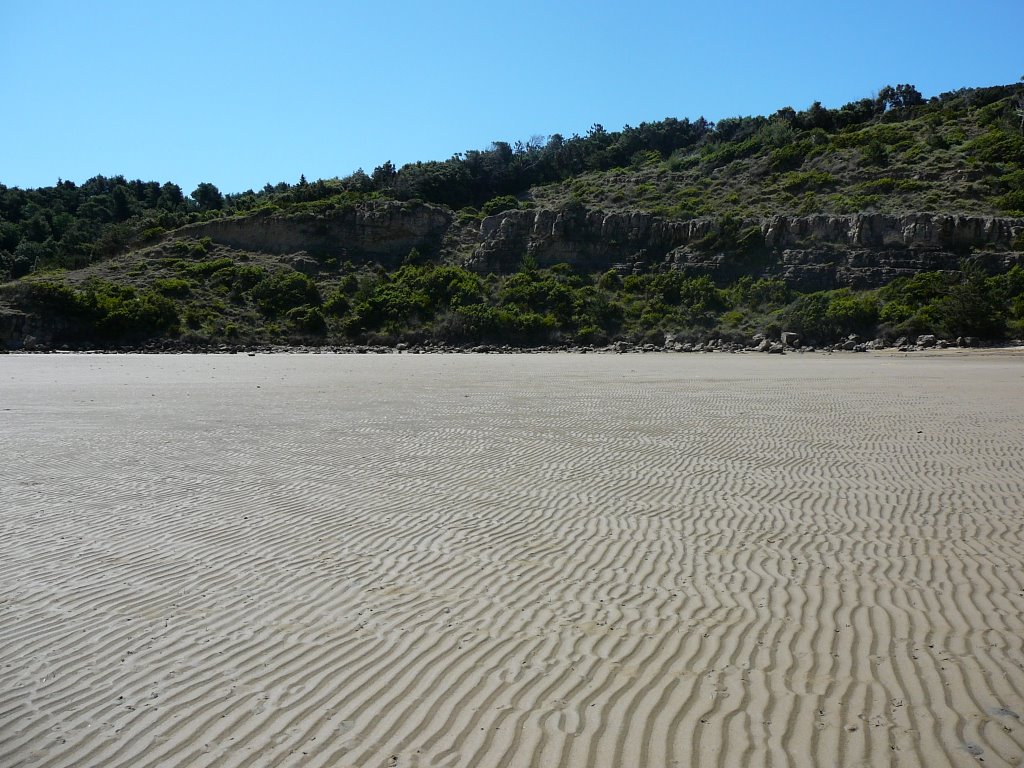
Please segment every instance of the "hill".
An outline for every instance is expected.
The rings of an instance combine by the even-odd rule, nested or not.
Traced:
[[[0,341],[7,346],[136,346],[156,342],[200,346],[288,343],[604,344],[610,341],[742,340],[789,330],[816,344],[845,340],[851,334],[887,340],[924,334],[997,340],[1024,335],[1024,85],[962,90],[926,99],[908,84],[838,108],[781,109],[769,116],[696,121],[669,119],[612,132],[595,125],[586,135],[504,143],[441,161],[376,167],[372,172],[226,195],[204,182],[188,198],[177,185],[103,177],[28,191],[0,186],[0,290]]]

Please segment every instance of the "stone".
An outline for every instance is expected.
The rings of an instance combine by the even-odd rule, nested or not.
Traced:
[[[782,332],[781,337],[781,341],[785,347],[798,348],[801,346],[799,335],[793,332]]]
[[[916,343],[919,347],[927,348],[935,346],[937,342],[936,336],[929,334],[918,335]]]
[[[785,349],[784,345],[780,342],[775,342],[770,345],[768,352],[770,354],[785,354]]]

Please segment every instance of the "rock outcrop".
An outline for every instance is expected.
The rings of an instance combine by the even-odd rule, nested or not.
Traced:
[[[361,262],[377,262],[389,268],[400,264],[414,247],[426,256],[445,258],[481,273],[515,271],[527,256],[543,267],[566,262],[584,273],[616,269],[623,273],[676,269],[692,275],[708,275],[723,284],[745,275],[775,277],[800,290],[879,287],[897,277],[924,271],[957,269],[961,258],[970,256],[994,273],[1024,261],[1024,219],[918,213],[899,215],[880,214],[780,216],[764,220],[697,219],[685,221],[667,220],[645,212],[607,213],[579,208],[512,210],[484,218],[477,227],[457,223],[449,210],[429,204],[384,201],[318,214],[262,215],[214,220],[186,227],[175,234],[209,238],[218,243],[241,249]],[[298,265],[299,271],[316,272],[316,262]]]
[[[445,208],[419,203],[381,201],[349,208],[337,209],[318,214],[260,215],[219,219],[187,226],[177,231],[175,235],[198,238],[210,237],[214,242],[240,249],[281,254],[292,254],[298,252],[356,262],[378,262],[386,266],[397,266],[414,247],[425,254],[439,254],[442,240],[452,221],[452,215]]]
[[[842,287],[867,288],[882,285],[896,277],[926,270],[955,270],[963,256],[971,255],[992,272],[1023,262],[1024,220],[920,213],[903,215],[863,214],[840,216],[777,217],[766,220],[730,221],[710,219],[670,221],[642,212],[609,214],[593,211],[524,210],[507,212],[484,219],[479,228],[479,243],[465,265],[482,273],[514,270],[526,255],[544,266],[565,261],[582,271],[677,269],[693,274],[707,274],[724,283],[746,274],[776,277],[803,291]],[[735,244],[737,233],[743,236],[742,248]]]

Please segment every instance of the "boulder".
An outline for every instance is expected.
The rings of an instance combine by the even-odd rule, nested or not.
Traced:
[[[935,346],[937,342],[936,336],[929,334],[918,335],[916,343],[919,347],[927,348]]]
[[[801,345],[799,335],[793,332],[782,332],[781,337],[781,341],[784,346],[792,348],[799,348]]]

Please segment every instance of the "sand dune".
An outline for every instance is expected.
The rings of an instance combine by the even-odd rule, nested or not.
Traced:
[[[11,356],[0,359],[0,758],[1,766],[750,766],[1013,766],[1024,756],[1024,358],[972,355],[909,359],[874,356],[282,356]]]

